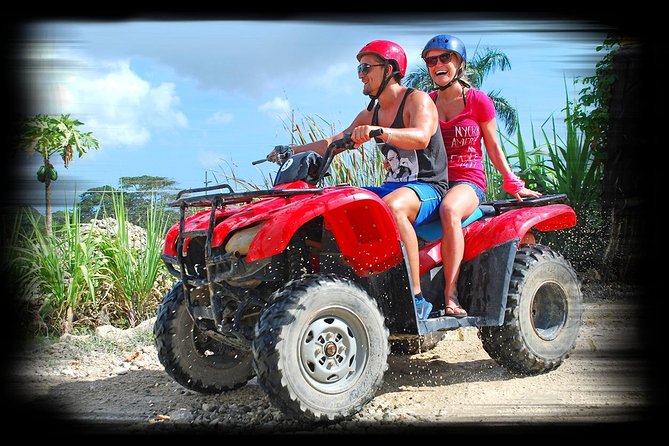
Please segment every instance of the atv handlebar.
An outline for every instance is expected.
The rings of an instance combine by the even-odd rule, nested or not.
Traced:
[[[342,138],[334,141],[328,145],[323,156],[323,162],[319,172],[317,183],[324,178],[329,169],[331,163],[335,155],[341,151],[354,149],[354,143],[351,139],[352,133],[345,133]],[[380,128],[369,132],[370,139],[383,134],[383,129]]]
[[[338,149],[350,150],[354,149],[354,144],[351,139],[352,133],[345,133],[341,139],[333,141],[328,148],[332,146],[334,150]],[[372,138],[378,137],[384,133],[382,128],[377,128],[379,129],[374,130],[369,133],[369,137]]]
[[[371,131],[369,135],[371,139],[382,135],[383,134],[384,134],[383,128],[378,128],[378,129]]]
[[[322,157],[327,159],[328,151],[332,147],[333,150],[339,149],[350,150],[354,149],[354,144],[351,139],[352,133],[345,133],[343,137],[340,139],[333,141],[326,149],[325,155]],[[382,128],[374,130],[369,133],[370,138],[372,138],[380,136],[384,133]],[[264,162],[269,161],[267,157],[259,160],[252,161],[252,165],[256,165]]]

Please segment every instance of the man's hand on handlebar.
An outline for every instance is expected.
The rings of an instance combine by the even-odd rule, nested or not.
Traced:
[[[329,146],[329,150],[333,150],[335,154],[339,153],[345,150],[355,149],[365,142],[369,141],[371,138],[379,136],[383,134],[383,129],[379,127],[364,125],[355,128],[353,133],[347,133],[340,139],[333,141]],[[278,164],[282,164],[294,154],[292,146],[286,145],[277,145],[264,159],[253,161],[252,164],[258,164],[266,161],[270,161]]]
[[[277,145],[266,157],[267,161],[274,162],[278,164],[281,164],[291,156],[293,155],[293,150],[291,146],[287,145]]]
[[[375,136],[379,136],[384,133],[381,127],[375,126],[365,125],[361,125],[354,128],[351,134],[351,139],[355,144],[356,148],[357,147],[373,138]]]
[[[354,129],[353,133],[345,133],[341,139],[331,142],[335,155],[345,150],[351,150],[356,149],[364,143],[375,137],[379,136],[383,134],[383,128],[364,125],[363,126],[359,126]],[[362,137],[358,136],[356,141],[356,135],[363,135]],[[363,133],[368,131],[368,133]]]

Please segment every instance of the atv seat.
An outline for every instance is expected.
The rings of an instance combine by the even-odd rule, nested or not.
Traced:
[[[440,220],[439,219],[424,223],[415,228],[416,233],[419,238],[427,242],[435,241],[442,238],[442,229]],[[485,216],[495,215],[497,210],[491,205],[480,205],[475,211],[463,220],[461,225],[463,228]]]

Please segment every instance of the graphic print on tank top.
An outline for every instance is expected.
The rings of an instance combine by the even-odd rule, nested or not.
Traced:
[[[375,138],[377,146],[383,155],[389,169],[386,174],[385,182],[408,182],[417,180],[419,173],[419,162],[416,150],[407,149],[401,149],[384,142],[379,138]],[[415,90],[411,88],[408,88],[399,106],[394,120],[390,127],[393,128],[404,128],[403,115],[404,108],[407,97]],[[377,103],[372,116],[372,125],[378,125],[378,115],[380,104]]]
[[[400,149],[389,144],[381,143],[379,147],[385,158],[389,166],[385,180],[387,182],[402,182],[417,181],[419,168],[417,155],[415,150],[408,150]]]

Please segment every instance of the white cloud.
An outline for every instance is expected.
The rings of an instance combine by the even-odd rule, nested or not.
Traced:
[[[225,125],[231,123],[233,119],[233,115],[230,113],[217,111],[207,119],[207,122],[213,124],[221,124]]]
[[[200,150],[197,154],[197,159],[198,163],[206,169],[213,169],[223,162],[223,157],[221,153],[215,151],[209,150]]]
[[[175,84],[166,82],[153,85],[131,69],[129,60],[120,60],[105,62],[86,60],[72,53],[40,53],[36,61],[41,69],[37,73],[36,84],[38,88],[36,112],[50,114],[69,113],[84,122],[86,131],[91,131],[99,139],[102,149],[106,146],[121,145],[132,147],[142,146],[148,143],[153,133],[188,126],[188,118],[179,110],[180,99],[176,92]],[[54,69],[54,60],[65,60],[66,68]]]
[[[355,83],[351,81],[357,77],[355,67],[350,63],[339,63],[330,66],[318,76],[312,77],[308,80],[308,84],[313,87],[325,90],[327,94],[338,95],[348,95],[353,92]],[[362,83],[359,84],[360,90],[362,92]]]
[[[284,98],[276,97],[270,101],[265,103],[258,107],[258,110],[277,120],[290,119],[291,107],[289,100]]]

